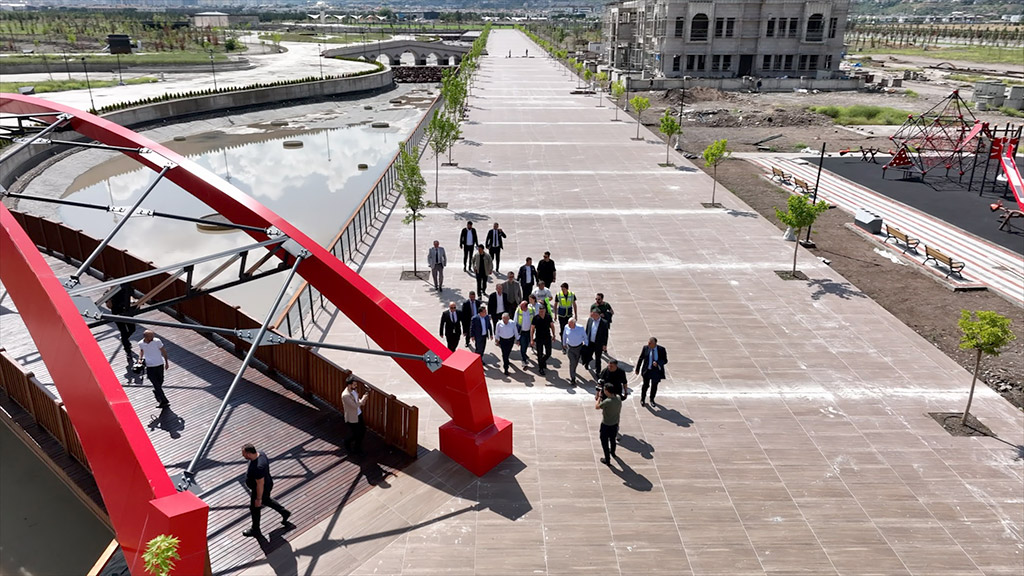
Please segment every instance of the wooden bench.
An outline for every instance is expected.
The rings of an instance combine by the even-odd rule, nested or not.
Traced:
[[[789,183],[791,176],[787,174],[779,168],[772,166],[772,180],[777,180],[781,183]]]
[[[802,190],[805,195],[812,194],[814,190],[814,187],[810,185],[804,180],[797,178],[793,179],[795,189]]]
[[[884,242],[888,242],[888,240],[893,239],[899,242],[903,242],[906,247],[903,251],[904,255],[909,250],[916,250],[921,240],[908,236],[897,228],[885,224],[886,238]]]
[[[965,268],[965,263],[952,260],[952,258],[940,251],[929,246],[926,246],[926,256],[924,264],[931,260],[944,264],[949,270],[945,277],[948,278],[953,273],[962,279],[961,271]]]

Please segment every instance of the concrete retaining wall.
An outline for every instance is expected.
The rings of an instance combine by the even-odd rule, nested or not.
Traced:
[[[158,122],[173,122],[186,119],[191,116],[283,104],[289,102],[318,99],[391,89],[394,85],[392,69],[388,68],[380,72],[359,76],[232,92],[173,100],[106,113],[102,117],[123,126],[134,129]],[[11,188],[16,179],[46,160],[69,149],[69,146],[28,146],[4,161],[0,170],[0,185],[7,189]]]
[[[758,90],[756,82],[761,81],[760,92],[789,92],[799,89],[827,91],[854,90],[863,89],[865,85],[864,78],[836,79],[817,79],[810,77],[788,78],[757,78],[751,77],[729,78],[672,78],[640,79],[628,77],[627,86],[630,91],[645,90],[660,90],[702,87],[714,88],[723,91],[733,91]]]

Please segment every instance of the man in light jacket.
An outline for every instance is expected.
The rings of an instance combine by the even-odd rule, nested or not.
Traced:
[[[367,395],[359,396],[357,387],[358,383],[355,379],[349,378],[346,388],[342,398],[344,417],[350,431],[349,437],[344,440],[344,446],[349,454],[362,455],[362,444],[365,433],[365,423],[362,408],[366,403]]]
[[[436,290],[440,292],[442,289],[444,277],[444,268],[447,264],[446,252],[444,248],[440,246],[439,241],[435,240],[432,247],[428,251],[427,261],[431,270],[433,283]]]

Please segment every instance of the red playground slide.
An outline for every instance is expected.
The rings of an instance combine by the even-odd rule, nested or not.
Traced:
[[[1007,178],[1009,186],[1012,190],[1020,210],[1024,210],[1024,181],[1016,165],[1014,157],[1014,146],[1010,145],[1004,145],[1000,160],[1003,171]]]

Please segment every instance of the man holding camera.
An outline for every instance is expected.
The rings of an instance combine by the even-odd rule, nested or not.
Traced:
[[[595,410],[602,410],[602,422],[600,426],[600,439],[604,455],[600,462],[611,467],[611,458],[615,458],[616,438],[618,431],[622,404],[622,400],[613,390],[613,385],[605,384],[598,388],[595,398]]]

